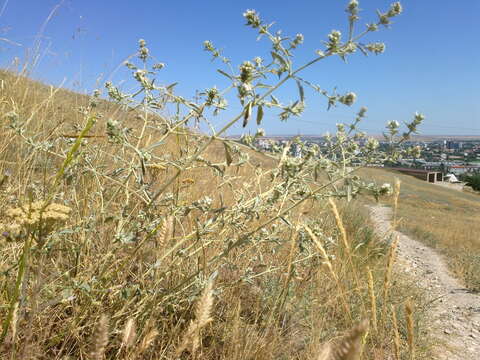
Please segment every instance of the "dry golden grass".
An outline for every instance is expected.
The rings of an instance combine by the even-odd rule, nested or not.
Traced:
[[[167,136],[158,158],[147,161],[143,174],[135,154],[108,142],[105,136],[105,120],[99,119],[82,143],[76,158],[66,167],[64,176],[57,175],[86,119],[74,109],[88,104],[89,98],[66,91],[54,89],[2,71],[0,75],[3,90],[0,96],[1,131],[5,134],[0,141],[0,222],[13,221],[6,215],[9,209],[49,198],[70,208],[67,218],[47,235],[31,228],[27,240],[8,241],[3,236],[0,245],[0,317],[2,324],[1,355],[16,359],[30,353],[42,359],[93,358],[156,359],[189,358],[216,359],[354,359],[385,359],[393,353],[391,317],[380,314],[385,299],[381,296],[387,265],[388,246],[374,235],[367,215],[359,204],[338,202],[331,209],[326,201],[309,200],[287,213],[282,212],[292,204],[288,194],[275,192],[275,186],[283,181],[273,175],[279,161],[247,149],[250,159],[243,164],[224,165],[224,144],[215,142],[200,162],[185,171],[167,190],[170,199],[161,206],[148,207],[145,200],[150,191],[155,191],[176,171],[172,161],[188,157],[206,139],[183,128]],[[129,125],[143,148],[165,137],[160,128],[145,132],[136,112],[127,112],[109,102],[101,102],[98,108],[105,118],[121,118]],[[389,285],[389,303],[401,304],[407,295],[421,302],[421,294],[401,279]],[[20,133],[9,127],[12,110],[16,113],[25,130]],[[258,202],[275,195],[280,197],[271,207],[257,210]],[[378,319],[378,331],[368,331],[365,323],[357,324],[364,318]],[[415,345],[418,360],[428,353],[419,341]],[[405,335],[400,341],[401,353],[409,352]],[[211,197],[212,205],[202,207],[204,196]],[[328,343],[330,355],[319,352]],[[135,165],[137,172],[127,173]]]
[[[477,217],[480,212],[480,196],[472,193],[462,192],[431,184],[413,177],[395,172],[378,169],[364,169],[361,174],[380,183],[387,182],[393,182],[396,176],[401,180],[402,186],[398,206],[397,216],[399,230],[405,232],[439,250],[443,253],[455,276],[461,279],[467,287],[480,292],[480,222]],[[386,205],[394,205],[387,201]]]

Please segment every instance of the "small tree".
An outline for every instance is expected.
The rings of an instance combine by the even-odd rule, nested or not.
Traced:
[[[476,191],[480,191],[480,174],[474,174],[476,175],[472,175],[465,177],[466,185],[471,187]]]

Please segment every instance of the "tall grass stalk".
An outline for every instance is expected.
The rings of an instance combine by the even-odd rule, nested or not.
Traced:
[[[391,284],[391,277],[395,260],[398,242],[400,237],[397,235],[390,245],[386,266],[384,279],[383,286],[383,294],[382,317],[382,321],[385,322],[387,318],[387,311],[388,297]]]

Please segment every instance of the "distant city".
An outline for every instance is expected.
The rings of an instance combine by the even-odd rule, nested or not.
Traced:
[[[404,158],[395,163],[383,164],[378,164],[378,166],[386,166],[395,168],[414,169],[439,172],[445,175],[454,175],[451,179],[456,179],[466,175],[476,174],[480,174],[480,136],[415,136],[410,140],[406,142],[401,146],[407,147],[418,146],[421,150],[421,154],[419,158]],[[281,136],[262,137],[255,140],[255,147],[261,150],[269,152],[276,148],[281,148],[286,145],[288,141],[297,136]],[[317,144],[320,148],[326,149],[327,143],[323,136],[298,136],[307,147],[312,144]],[[293,142],[290,151],[290,155],[297,157],[302,157],[304,149]],[[380,144],[380,148],[385,148],[388,144],[383,138],[377,137]]]

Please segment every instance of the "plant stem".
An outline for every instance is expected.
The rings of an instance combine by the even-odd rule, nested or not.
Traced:
[[[19,266],[16,279],[14,291],[12,299],[10,303],[8,314],[5,320],[4,320],[2,333],[0,336],[0,346],[4,342],[13,318],[15,310],[19,302],[22,284],[27,270],[28,264],[28,260],[31,244],[31,235],[28,235],[25,241],[22,254],[19,262]]]

